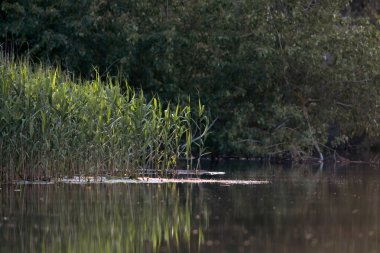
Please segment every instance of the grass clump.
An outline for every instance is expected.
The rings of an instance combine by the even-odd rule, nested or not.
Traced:
[[[192,147],[197,146],[197,150],[203,152],[203,143],[208,131],[209,123],[202,104],[194,111],[189,104],[165,105],[156,97],[147,101],[142,91],[135,91],[126,82],[122,89],[121,84],[110,79],[104,83],[99,77],[92,81],[75,81],[58,68],[48,68],[42,65],[33,65],[26,61],[17,61],[2,56],[0,63],[0,174],[2,182],[17,179],[45,179],[64,176],[79,175],[112,175],[135,176],[143,169],[153,169],[162,174],[169,169],[175,169],[178,159],[187,157],[190,168]]]

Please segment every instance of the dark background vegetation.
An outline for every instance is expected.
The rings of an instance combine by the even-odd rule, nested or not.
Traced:
[[[208,143],[213,154],[242,155],[273,154],[289,151],[294,155],[314,152],[319,148],[324,152],[328,151],[323,145],[333,146],[347,144],[350,140],[364,136],[371,139],[378,136],[378,109],[380,94],[380,42],[378,14],[380,5],[377,1],[361,0],[350,1],[344,0],[238,0],[234,1],[222,0],[138,0],[2,0],[0,7],[0,42],[3,50],[53,65],[57,64],[83,78],[92,78],[97,68],[103,77],[110,76],[128,81],[130,85],[144,89],[147,94],[157,94],[168,102],[191,96],[196,103],[199,96],[206,105],[212,118],[217,119]]]

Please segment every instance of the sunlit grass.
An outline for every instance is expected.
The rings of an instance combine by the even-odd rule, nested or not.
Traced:
[[[17,179],[46,179],[54,177],[77,175],[112,175],[133,176],[145,169],[154,169],[163,175],[167,169],[175,169],[179,158],[187,158],[189,165],[192,155],[192,147],[196,144],[197,150],[204,151],[203,144],[208,131],[209,122],[202,104],[194,109],[190,107],[190,101],[174,105],[165,105],[157,97],[147,100],[142,91],[136,91],[126,83],[113,82],[110,78],[103,82],[99,76],[93,81],[75,81],[66,73],[57,68],[50,68],[40,65],[34,65],[27,61],[16,61],[3,56],[0,62],[0,162],[1,180],[6,181]]]

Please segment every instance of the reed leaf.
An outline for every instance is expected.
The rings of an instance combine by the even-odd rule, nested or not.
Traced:
[[[147,101],[142,90],[136,91],[126,83],[122,93],[121,84],[108,78],[105,82],[101,80],[98,72],[94,81],[73,80],[70,75],[57,68],[49,68],[42,65],[34,65],[27,61],[2,57],[0,63],[0,167],[2,181],[21,179],[46,179],[77,175],[104,175],[137,176],[146,169],[156,169],[158,174],[165,174],[168,169],[176,169],[180,158],[192,159],[192,146],[203,149],[204,139],[207,135],[209,121],[204,114],[205,109],[199,100],[199,106],[193,110],[188,103],[184,105],[180,102],[175,106],[170,103],[163,104],[157,96]]]

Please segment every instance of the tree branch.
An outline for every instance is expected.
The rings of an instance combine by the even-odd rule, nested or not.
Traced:
[[[345,108],[353,108],[353,105],[349,104],[347,104],[337,101],[334,102],[336,103],[334,104],[339,105]]]

